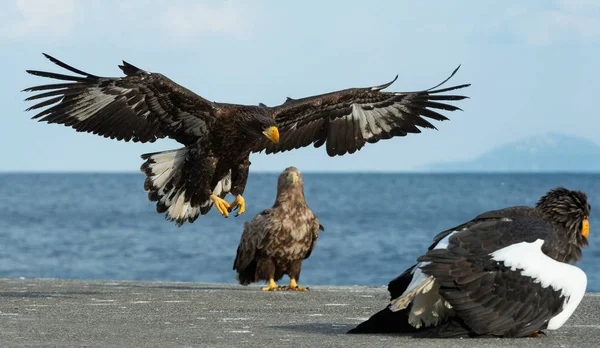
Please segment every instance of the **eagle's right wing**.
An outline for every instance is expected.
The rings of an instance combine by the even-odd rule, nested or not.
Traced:
[[[152,142],[159,138],[170,137],[184,144],[192,143],[207,132],[207,126],[215,120],[215,111],[213,103],[184,88],[160,74],[147,72],[125,62],[119,66],[126,76],[115,78],[101,77],[90,74],[70,66],[48,55],[43,54],[51,61],[61,67],[81,76],[66,75],[34,70],[26,70],[30,74],[68,82],[31,87],[23,90],[29,92],[42,92],[25,99],[30,100],[49,98],[30,107],[26,111],[45,108],[32,118],[45,122],[62,124],[73,128],[81,132],[87,132],[119,140],[139,142]]]
[[[305,256],[304,255],[304,259],[307,259],[312,253],[316,244],[318,237],[320,231],[324,231],[324,227],[321,225],[318,219],[314,213],[313,214],[313,219],[311,222],[312,227],[311,229],[312,231],[310,244],[309,249]]]

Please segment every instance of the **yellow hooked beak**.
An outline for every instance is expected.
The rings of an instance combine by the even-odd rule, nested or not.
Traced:
[[[288,175],[288,177],[289,181],[293,184],[295,184],[298,180],[298,174],[294,172],[293,172]]]
[[[581,233],[587,240],[589,233],[589,224],[588,217],[586,216],[583,221],[582,225],[582,229]]]
[[[263,134],[274,143],[277,143],[279,140],[279,132],[277,127],[275,126],[271,126],[263,131]]]

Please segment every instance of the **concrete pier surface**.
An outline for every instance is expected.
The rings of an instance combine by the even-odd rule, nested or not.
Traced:
[[[388,296],[386,287],[341,286],[312,286],[309,292],[261,292],[258,285],[246,287],[232,284],[112,281],[90,281],[47,279],[11,279],[0,279],[0,347],[255,347],[498,347],[600,347],[600,295],[593,293],[587,294],[580,306],[568,322],[559,331],[548,331],[546,337],[514,339],[465,339],[427,340],[389,335],[346,335],[346,331],[385,306]]]

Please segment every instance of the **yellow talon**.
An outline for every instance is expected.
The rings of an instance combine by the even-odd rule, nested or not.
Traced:
[[[268,286],[266,287],[261,288],[262,291],[278,291],[280,290],[278,285],[277,285],[272,277],[271,279],[270,277]]]
[[[217,209],[223,216],[228,217],[228,209],[230,206],[228,202],[227,202],[223,199],[213,194],[211,194],[210,198],[214,203],[214,204]]]
[[[228,211],[231,212],[237,208],[239,208],[238,212],[237,212],[236,216],[238,216],[245,212],[245,199],[241,196],[243,195],[237,195],[234,201],[232,202]]]
[[[306,291],[309,289],[307,288],[298,286],[296,281],[293,277],[292,279],[291,277],[289,286],[287,286],[283,287],[283,290],[290,291]]]

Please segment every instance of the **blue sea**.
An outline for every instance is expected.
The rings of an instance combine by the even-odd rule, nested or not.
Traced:
[[[215,209],[193,223],[178,227],[155,212],[155,205],[149,202],[143,188],[144,175],[137,173],[127,174],[0,174],[0,277],[145,280],[211,282],[235,283],[235,275],[232,266],[244,221],[249,221],[260,211],[271,206],[275,198],[277,174],[251,173],[245,193],[247,212],[239,217],[222,218]],[[584,250],[583,262],[578,265],[588,274],[588,291],[600,291],[600,249],[595,228],[600,223],[600,190],[600,174],[308,174],[304,175],[306,199],[324,227],[312,256],[304,262],[300,283],[316,285],[384,285],[414,263],[415,258],[424,253],[434,235],[468,220],[485,211],[513,205],[534,205],[541,195],[559,185],[587,192],[592,208],[590,220],[590,248]]]

